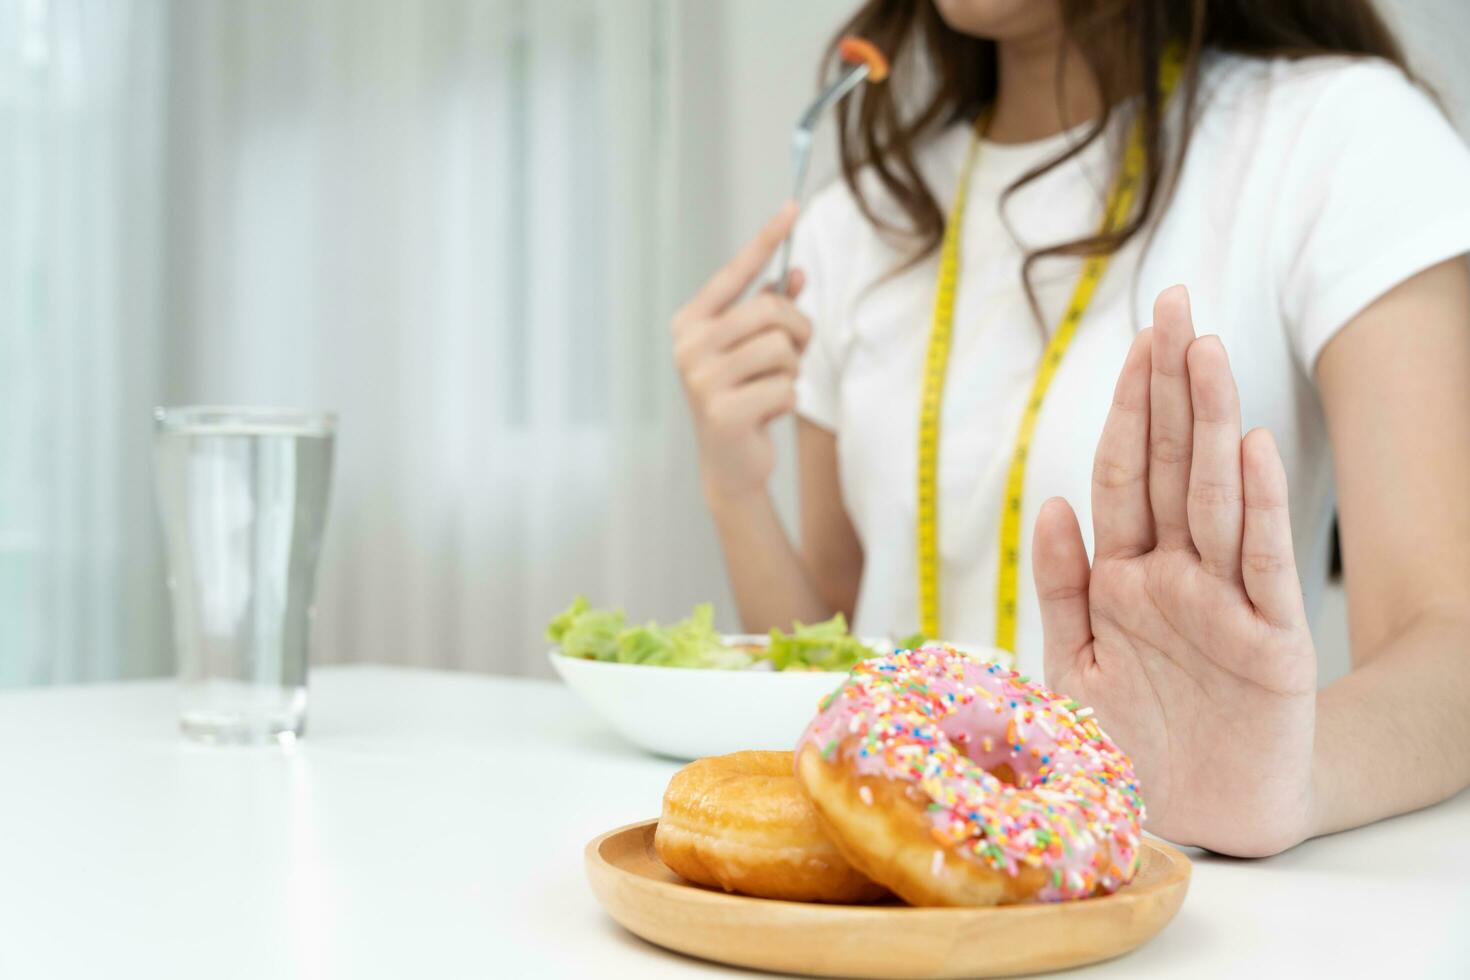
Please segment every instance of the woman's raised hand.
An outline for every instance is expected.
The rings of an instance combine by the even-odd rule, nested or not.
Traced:
[[[1237,389],[1219,337],[1195,338],[1186,290],[1175,286],[1158,296],[1154,327],[1141,333],[1129,352],[1095,457],[1092,490],[1095,553],[1091,567],[1073,510],[1060,498],[1046,502],[1037,520],[1033,562],[1045,633],[1045,670],[1049,686],[1095,708],[1103,728],[1135,760],[1152,831],[1171,839],[1242,856],[1273,854],[1311,834],[1316,665],[1293,556],[1284,467],[1270,433],[1256,429],[1242,439]]]
[[[794,410],[796,380],[800,356],[811,336],[811,324],[796,308],[793,301],[805,282],[799,270],[792,270],[786,296],[767,290],[737,302],[791,230],[797,214],[795,202],[787,202],[725,267],[719,270],[673,318],[675,359],[694,418],[706,493],[729,500],[765,487],[776,461],[768,423]]]

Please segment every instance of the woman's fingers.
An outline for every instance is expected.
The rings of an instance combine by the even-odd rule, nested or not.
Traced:
[[[804,350],[811,336],[812,328],[810,323],[789,298],[779,296],[772,292],[763,292],[736,306],[706,326],[704,340],[710,350],[732,349],[750,337],[772,327],[780,328],[787,334],[798,352]]]
[[[767,264],[781,243],[791,231],[798,213],[798,205],[793,201],[788,201],[767,222],[753,238],[722,268],[714,274],[691,300],[676,318],[683,317],[698,319],[718,314],[738,298]]]
[[[812,335],[812,324],[795,306],[791,300],[769,291],[763,291],[711,320],[682,321],[675,326],[674,358],[682,378],[692,387],[696,376],[709,373],[727,353],[756,336],[774,330],[783,334],[798,355],[804,350]]]
[[[1225,349],[1218,336],[1208,336],[1195,341],[1188,349],[1187,360],[1193,411],[1193,444],[1188,493],[1188,524],[1194,544],[1206,572],[1227,581],[1241,582],[1241,540],[1244,521],[1241,464],[1241,429],[1238,394]]]
[[[785,373],[793,377],[798,373],[800,355],[786,332],[777,328],[767,328],[743,341],[731,349],[691,372],[688,384],[696,398],[707,397],[715,393],[768,374]]]
[[[1246,435],[1241,445],[1245,513],[1241,562],[1244,587],[1255,608],[1271,624],[1280,628],[1297,628],[1305,622],[1305,615],[1300,583],[1296,570],[1289,516],[1286,473],[1273,437],[1268,430],[1256,429]]]
[[[1186,354],[1195,337],[1189,308],[1188,294],[1183,286],[1174,286],[1162,292],[1155,302],[1150,393],[1149,449],[1149,474],[1148,483],[1157,547],[1173,549],[1192,549],[1187,503],[1193,436],[1193,418]]]
[[[1090,573],[1085,547],[1075,513],[1063,498],[1051,498],[1043,504],[1037,519],[1033,544],[1033,570],[1042,618],[1044,645],[1044,671],[1049,684],[1057,685],[1081,668],[1092,639],[1088,592]]]
[[[721,392],[712,398],[705,413],[706,424],[717,432],[732,434],[754,427],[762,427],[767,423],[793,410],[795,406],[795,385],[793,376],[786,373],[769,375]]]
[[[803,269],[792,267],[788,272],[785,296],[793,301],[798,298],[806,284],[806,276]]]
[[[1095,550],[1098,559],[1136,556],[1149,550],[1153,543],[1153,526],[1148,494],[1149,409],[1151,352],[1154,330],[1146,329],[1135,338],[1126,358],[1115,389],[1114,398],[1095,454],[1092,485],[1092,506]]]

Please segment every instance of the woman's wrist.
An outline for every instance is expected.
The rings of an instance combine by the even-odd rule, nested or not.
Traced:
[[[727,487],[705,477],[702,482],[706,503],[717,523],[722,523],[726,520],[764,510],[773,506],[770,499],[768,487],[764,481],[747,487],[733,488]]]
[[[1305,826],[1292,846],[1310,839],[1336,832],[1337,828],[1331,825],[1329,821],[1324,818],[1320,803],[1322,795],[1319,789],[1320,779],[1318,772],[1318,767],[1314,765],[1314,772],[1312,786],[1312,795],[1309,805]]]
[[[1327,819],[1325,803],[1330,797],[1328,782],[1333,768],[1327,759],[1321,728],[1322,699],[1319,691],[1316,708],[1317,723],[1314,727],[1314,738],[1307,810],[1303,840],[1334,832],[1338,828],[1330,825]]]
[[[726,488],[705,477],[704,493],[724,550],[741,621],[748,632],[763,632],[774,626],[787,629],[793,621],[818,622],[832,615],[808,574],[764,482],[748,488]]]

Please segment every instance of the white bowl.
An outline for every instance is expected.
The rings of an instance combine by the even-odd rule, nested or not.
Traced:
[[[791,750],[816,712],[819,701],[843,682],[846,672],[690,669],[601,662],[564,656],[552,649],[548,656],[559,677],[617,732],[649,752],[684,760],[751,749]],[[764,642],[765,636],[726,636],[731,643]]]

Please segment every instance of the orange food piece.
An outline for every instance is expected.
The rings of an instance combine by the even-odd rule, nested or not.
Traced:
[[[889,63],[881,51],[870,42],[862,38],[849,35],[840,39],[838,46],[838,54],[844,62],[855,64],[867,64],[869,68],[869,81],[877,83],[883,81],[889,73]]]

